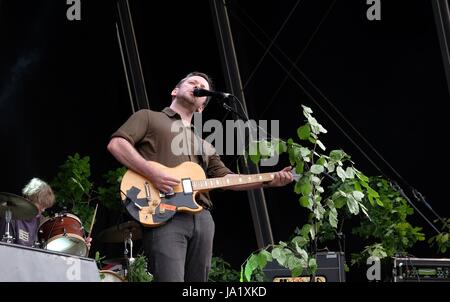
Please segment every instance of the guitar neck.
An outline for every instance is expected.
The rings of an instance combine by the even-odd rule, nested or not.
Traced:
[[[274,177],[274,173],[263,173],[261,174],[255,174],[243,175],[237,174],[232,176],[217,178],[212,178],[201,180],[192,180],[193,191],[206,191],[214,189],[229,187],[239,185],[259,183],[267,182],[271,181]]]

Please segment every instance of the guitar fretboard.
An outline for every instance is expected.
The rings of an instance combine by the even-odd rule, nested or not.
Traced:
[[[241,185],[257,183],[267,182],[271,181],[274,177],[274,173],[263,173],[261,174],[239,175],[239,174],[231,176],[218,178],[211,178],[203,180],[193,180],[192,182],[193,190],[195,191],[210,190],[220,188],[233,186],[237,185]]]

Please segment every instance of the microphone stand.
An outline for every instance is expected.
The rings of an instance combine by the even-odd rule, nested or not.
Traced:
[[[248,118],[241,113],[237,110],[236,110],[225,102],[226,101],[224,100],[228,98],[223,98],[219,100],[222,104],[222,107],[228,111],[229,112],[236,115],[237,116],[241,119],[246,122],[248,121]],[[235,96],[231,95],[233,102],[235,102],[234,97]]]
[[[415,210],[432,228],[435,231],[439,234],[441,233],[433,223],[419,210],[404,192],[402,188],[393,180],[390,180],[391,187],[396,191],[403,197],[408,201],[408,202]]]
[[[412,192],[416,200],[417,200],[423,203],[437,218],[444,226],[446,222],[445,221],[441,216],[437,214],[431,206],[425,199],[423,195],[416,189],[412,187],[410,189]]]

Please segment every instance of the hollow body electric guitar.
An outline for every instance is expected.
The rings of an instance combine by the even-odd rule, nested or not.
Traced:
[[[121,197],[129,214],[143,225],[147,227],[156,227],[161,225],[174,216],[177,211],[194,213],[199,212],[204,208],[195,201],[196,193],[209,191],[213,189],[230,187],[231,186],[257,183],[270,182],[274,177],[274,173],[268,173],[245,175],[236,175],[232,177],[211,178],[207,179],[204,171],[200,165],[192,162],[185,162],[173,168],[169,168],[153,161],[149,161],[148,164],[164,172],[181,180],[180,184],[174,187],[173,193],[167,194],[160,192],[149,180],[132,170],[128,170],[123,177],[121,184]]]

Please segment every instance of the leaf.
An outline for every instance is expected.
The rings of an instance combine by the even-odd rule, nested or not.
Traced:
[[[286,264],[286,252],[283,250],[279,249],[279,252],[277,257],[274,256],[272,252],[272,255],[275,260],[276,259],[279,264],[283,266]]]
[[[370,216],[369,216],[367,208],[362,204],[363,203],[358,202],[360,208],[364,215],[370,220],[371,220]]]
[[[311,198],[310,198],[307,196],[301,196],[299,199],[300,205],[303,207],[311,209],[312,207],[312,202]]]
[[[320,221],[320,219],[321,221],[325,212],[325,208],[324,210],[323,206],[319,203],[314,204],[316,205],[313,211],[313,213],[316,219]]]
[[[305,115],[308,114],[309,114],[313,113],[312,109],[306,106],[302,105],[301,105],[303,109],[303,111]]]
[[[327,164],[327,161],[325,157],[323,156],[321,156],[316,162],[316,164],[324,166]]]
[[[315,258],[310,258],[308,264],[309,271],[312,273],[315,273],[317,269],[317,262]]]
[[[251,276],[254,270],[258,267],[257,262],[257,256],[254,254],[253,253],[247,262],[247,263],[245,267],[245,273],[244,271],[245,277],[245,279],[249,281],[251,280]]]
[[[267,263],[267,258],[265,254],[259,253],[256,258],[257,267],[261,269],[265,267]]]
[[[293,145],[292,144],[290,148],[288,148],[289,159],[292,166],[298,162],[299,162],[300,152],[300,147],[298,147]]]
[[[358,201],[361,201],[364,196],[364,194],[362,192],[358,191],[353,191],[352,194],[354,198]]]
[[[295,167],[295,172],[298,174],[302,174],[304,170],[304,163],[303,161],[299,161]]]
[[[300,276],[303,271],[303,269],[301,265],[300,267],[296,267],[291,270],[291,273],[292,277],[296,277]]]
[[[335,162],[337,162],[343,159],[345,154],[342,150],[332,150],[329,155],[331,159]]]
[[[357,181],[355,181],[354,184],[354,188],[358,191],[363,191],[359,182]]]
[[[303,158],[304,158],[310,155],[311,154],[311,150],[307,148],[303,147],[301,147],[299,148],[300,154]]]
[[[281,241],[280,240],[279,245],[284,248],[285,246],[286,248],[288,244],[285,242]]]
[[[299,247],[297,247],[296,251],[298,252],[302,259],[306,261],[308,260],[308,256],[307,252],[303,249]]]
[[[353,196],[349,194],[347,200],[347,206],[350,212],[351,213],[355,215],[359,213],[359,208],[358,203]]]
[[[338,213],[337,212],[336,208],[332,207],[330,207],[329,216],[329,222],[332,227],[337,228],[338,219],[337,218]]]
[[[283,141],[278,139],[279,140],[276,140],[272,141],[272,145],[274,150],[279,154],[283,153],[287,151],[287,146],[286,142]]]
[[[311,227],[309,231],[311,237],[314,241],[316,233],[314,227]]]
[[[272,254],[266,250],[262,250],[260,253],[261,256],[262,254],[265,258],[267,262],[269,262],[273,260]]]
[[[376,200],[376,202],[379,206],[384,207],[384,203],[379,199],[381,198],[375,198]]]
[[[310,124],[305,124],[297,129],[297,133],[298,137],[302,140],[308,140],[308,139],[310,136],[311,129],[309,125]]]
[[[355,173],[353,168],[351,167],[347,167],[346,172],[347,178],[352,179],[355,177]]]
[[[300,261],[302,260],[293,255],[292,255],[288,257],[286,263],[290,271],[291,270],[298,269],[304,265],[302,264],[306,261]]]
[[[274,259],[276,259],[280,257],[281,253],[281,249],[277,247],[276,247],[272,250],[271,254]]]
[[[361,180],[367,183],[369,180],[369,178],[362,173],[358,171],[356,171],[356,176]]]
[[[321,165],[319,165],[315,164],[311,166],[310,171],[315,174],[320,174],[324,171],[324,167]]]
[[[293,243],[297,246],[302,247],[306,245],[309,241],[307,239],[308,237],[304,238],[306,237],[300,236],[296,236],[290,241]]]
[[[319,177],[315,176],[311,176],[311,182],[316,185],[320,185],[321,181],[321,180]]]
[[[315,187],[317,191],[317,192],[322,193],[324,193],[324,188],[318,185],[315,186]]]
[[[326,150],[326,148],[320,140],[316,140],[316,144],[324,151]]]
[[[85,192],[85,188],[83,186],[78,180],[73,177],[69,178],[76,184],[78,185],[83,192]]]
[[[327,165],[328,172],[333,172],[335,170],[335,166],[332,162],[328,162]]]
[[[305,224],[300,231],[300,233],[303,237],[307,237],[307,236],[310,231],[310,229],[313,227],[309,224]]]
[[[248,261],[245,266],[244,273],[245,281],[251,281],[251,276],[253,272],[253,269],[249,263]]]
[[[313,187],[313,185],[312,184],[308,182],[305,182],[301,184],[300,189],[301,193],[303,196],[307,196],[311,194]]]
[[[341,178],[342,182],[344,182],[347,176],[345,172],[342,168],[343,167],[338,166],[336,170],[338,177]]]
[[[368,196],[371,196],[375,198],[379,198],[380,197],[377,191],[373,190],[367,183],[363,182],[361,184],[366,188]]]

